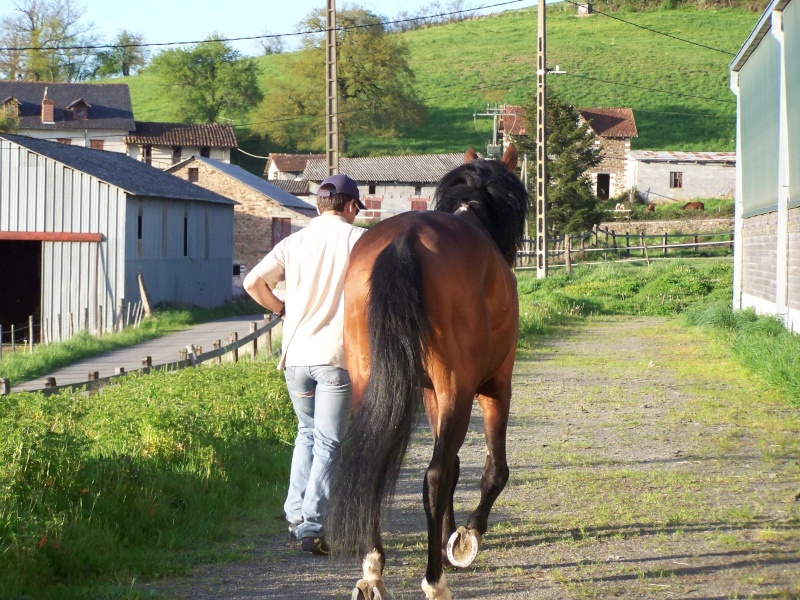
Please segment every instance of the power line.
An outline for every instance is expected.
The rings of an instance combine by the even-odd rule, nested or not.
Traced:
[[[634,23],[608,13],[604,13],[593,8],[592,12],[596,13],[601,15],[653,33],[660,35],[686,43],[732,56],[736,56],[734,52],[727,51],[704,44],[683,38]],[[582,4],[574,0],[563,0],[574,5],[579,6]]]
[[[192,41],[128,44],[118,45],[114,44],[100,45],[88,45],[53,47],[44,46],[38,47],[0,47],[0,51],[16,52],[25,51],[43,51],[47,50],[56,51],[82,50],[115,49],[151,47],[160,47],[199,44],[210,41],[209,39]],[[395,20],[379,21],[375,23],[337,27],[337,31],[343,31],[368,28],[383,25],[390,25],[456,15],[509,5],[527,1],[528,0],[507,0],[507,1],[489,5],[483,5],[473,8]],[[227,42],[233,42],[310,35],[326,32],[323,28],[314,30],[290,33],[271,34],[216,39],[212,41]]]

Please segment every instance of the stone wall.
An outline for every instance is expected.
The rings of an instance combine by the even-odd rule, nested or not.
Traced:
[[[734,231],[734,218],[717,218],[715,219],[699,219],[644,221],[613,221],[600,223],[601,228],[612,230],[617,234],[634,233],[639,235],[642,231],[646,235],[660,235],[677,232],[684,233],[718,233]]]
[[[234,279],[234,287],[240,286],[241,279],[273,248],[272,231],[273,218],[291,218],[291,231],[294,232],[308,225],[311,217],[287,208],[237,180],[200,161],[190,161],[172,174],[188,180],[188,168],[198,168],[198,179],[197,184],[229,198],[239,203],[234,208],[234,240],[233,263],[241,266],[240,276]]]
[[[769,302],[776,302],[777,239],[777,211],[766,214],[752,217],[743,220],[741,245],[742,251],[742,292]]]
[[[789,235],[788,246],[788,307],[795,309],[800,310],[800,207],[789,209],[788,230]]]
[[[611,198],[617,196],[627,189],[627,157],[630,150],[630,140],[624,139],[598,137],[596,143],[602,153],[602,161],[598,166],[592,169],[589,173],[594,192],[597,193],[597,173],[606,173],[610,175],[610,184],[609,193]]]

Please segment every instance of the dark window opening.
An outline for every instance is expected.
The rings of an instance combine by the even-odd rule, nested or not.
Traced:
[[[241,274],[241,265],[237,264],[234,264],[233,267],[233,276],[240,276]]]
[[[414,190],[414,194],[416,197],[420,197],[422,194],[422,186],[415,186]]]
[[[682,188],[682,172],[670,172],[670,188]]]
[[[149,165],[151,164],[152,160],[152,145],[143,145],[142,148],[142,161]]]
[[[610,174],[606,173],[598,173],[597,178],[596,195],[598,199],[603,200],[608,200],[610,196]]]
[[[173,146],[172,149],[172,164],[175,164],[181,161],[181,146]]]
[[[202,147],[200,151],[200,156],[206,158],[210,158],[210,147]]]
[[[369,184],[368,187],[368,195],[375,195],[376,193],[376,185],[374,184]]]
[[[10,241],[2,240],[0,244],[0,270],[5,276],[4,285],[0,286],[0,322],[3,326],[3,341],[10,344],[10,326],[15,325],[16,344],[20,344],[21,340],[29,338],[28,325],[28,316],[34,316],[34,342],[41,340],[38,324],[40,320],[41,306],[41,283],[42,241]]]
[[[199,169],[195,167],[192,167],[188,169],[188,179],[190,182],[197,183],[199,180]]]

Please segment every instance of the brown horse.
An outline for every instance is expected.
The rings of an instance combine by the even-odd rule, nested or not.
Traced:
[[[487,527],[490,509],[507,482],[506,433],[511,394],[511,380],[518,335],[518,302],[515,278],[511,268],[523,234],[528,204],[527,191],[513,172],[518,157],[512,145],[500,161],[478,159],[473,149],[467,152],[465,163],[444,176],[436,192],[434,211],[405,213],[379,223],[360,238],[353,250],[345,286],[345,351],[353,387],[355,418],[345,441],[331,498],[326,533],[336,551],[358,550],[364,572],[352,598],[387,599],[382,580],[385,557],[381,539],[380,512],[383,502],[391,497],[410,436],[423,402],[433,437],[433,453],[423,481],[423,502],[428,524],[428,561],[422,587],[429,600],[447,600],[451,597],[443,571],[443,560],[462,568],[472,563]],[[459,450],[467,433],[475,397],[482,409],[487,450],[479,504],[464,526],[456,530],[452,499],[459,476]]]
[[[704,203],[700,202],[690,202],[682,206],[682,210],[695,210],[704,211]]]

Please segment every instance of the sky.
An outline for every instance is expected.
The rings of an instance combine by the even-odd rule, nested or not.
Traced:
[[[83,22],[95,22],[95,32],[110,42],[121,29],[143,34],[146,43],[154,43],[203,40],[214,31],[227,38],[263,35],[267,29],[271,34],[294,33],[297,24],[315,8],[326,8],[326,0],[141,0],[128,4],[107,0],[76,0],[75,5],[85,8]],[[392,19],[402,10],[415,14],[420,8],[432,5],[433,0],[357,0],[357,4],[378,14]],[[258,46],[254,40],[231,43],[235,48],[246,55],[258,55]],[[535,4],[529,0],[481,11],[488,12],[520,8]],[[466,8],[500,3],[504,0],[476,0],[465,2]],[[284,38],[286,49],[291,50],[298,36]],[[339,0],[336,4],[337,9],[346,8],[350,3]],[[12,11],[2,8],[0,17]],[[0,5],[11,4],[10,0],[1,0]],[[447,0],[441,0],[441,4],[447,6]]]

